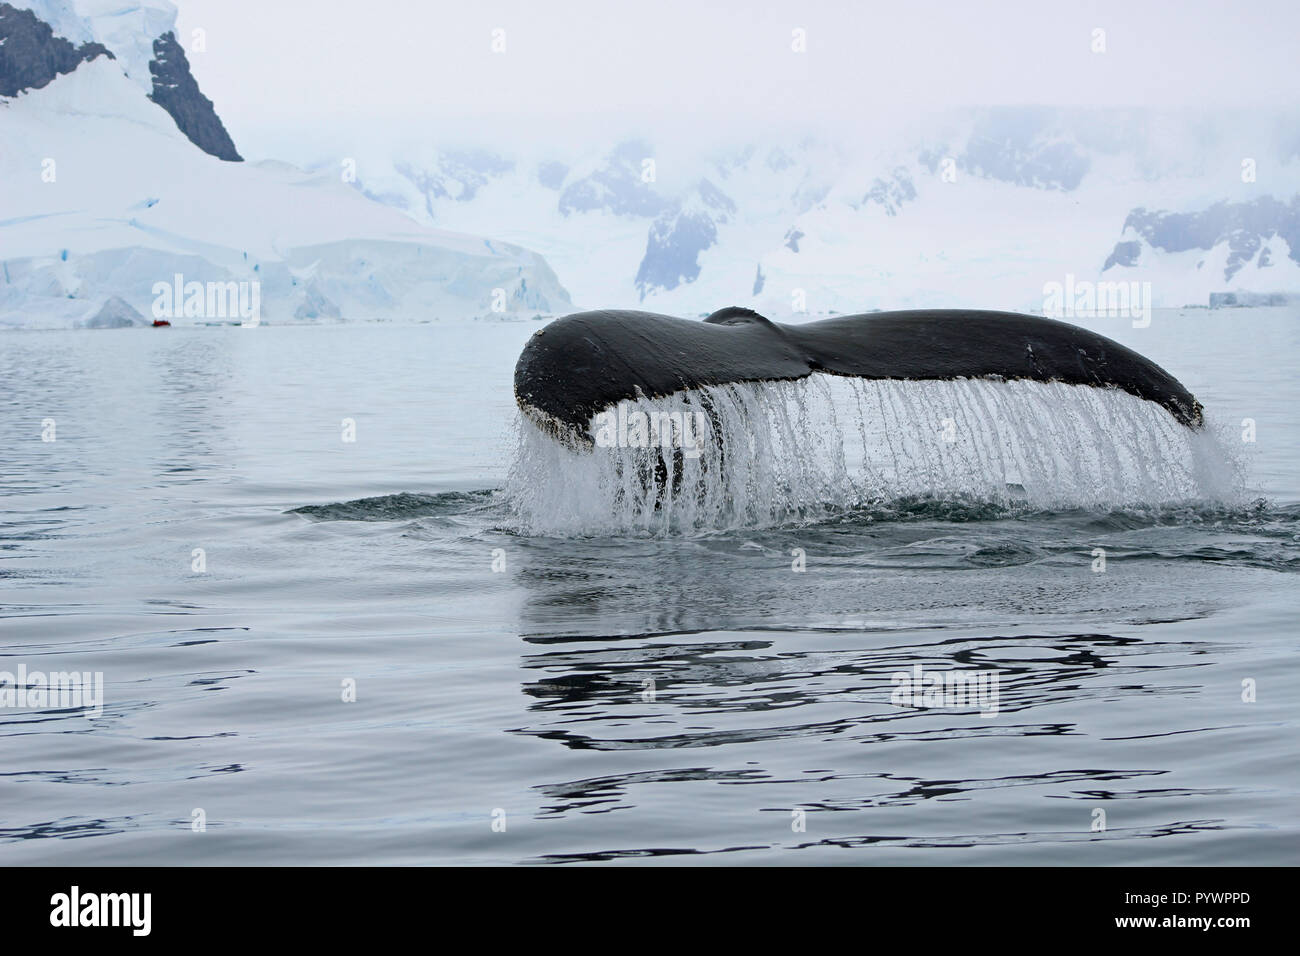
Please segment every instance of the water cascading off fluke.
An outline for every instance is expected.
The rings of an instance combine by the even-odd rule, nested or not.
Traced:
[[[744,310],[725,310],[703,323],[630,312],[586,313],[560,320],[534,335],[516,368],[516,393],[524,416],[506,494],[524,530],[541,533],[680,532],[822,520],[832,514],[909,496],[973,499],[1033,508],[1126,506],[1222,496],[1232,483],[1220,449],[1204,427],[1200,405],[1179,383],[1152,362],[1106,338],[1059,322],[1005,313],[925,312],[854,316],[797,326],[779,326]]]

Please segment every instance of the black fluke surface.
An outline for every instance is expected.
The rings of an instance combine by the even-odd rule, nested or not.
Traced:
[[[1060,321],[1014,313],[967,310],[916,310],[849,315],[798,325],[779,325],[748,309],[730,307],[699,322],[639,311],[606,310],[578,313],[553,322],[532,336],[515,366],[515,393],[521,408],[539,424],[579,442],[589,442],[588,424],[595,413],[638,395],[661,397],[686,389],[737,382],[793,380],[818,372],[869,379],[950,380],[960,378],[1004,378],[1118,388],[1166,408],[1179,422],[1192,428],[1202,425],[1202,407],[1176,379],[1142,355],[1099,334]]]

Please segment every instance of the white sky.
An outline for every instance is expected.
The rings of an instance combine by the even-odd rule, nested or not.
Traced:
[[[194,28],[206,30],[207,51],[188,53],[195,73],[245,156],[293,155],[367,132],[386,138],[433,138],[450,133],[487,145],[533,139],[669,130],[705,137],[781,124],[853,134],[890,114],[929,112],[955,106],[1034,103],[1079,106],[1146,106],[1200,109],[1292,106],[1297,102],[1300,0],[1069,2],[1038,0],[991,2],[784,0],[523,0],[365,0],[179,0],[178,38],[189,49]],[[807,53],[791,52],[793,29],[807,30]],[[1092,53],[1093,28],[1105,29],[1106,53]],[[494,28],[505,29],[506,53],[491,52]]]

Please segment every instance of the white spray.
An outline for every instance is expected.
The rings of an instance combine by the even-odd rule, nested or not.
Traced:
[[[685,391],[663,399],[626,401],[625,415],[679,413],[703,424],[699,455],[684,455],[666,442],[648,447],[602,446],[580,450],[563,446],[521,416],[518,452],[507,482],[506,497],[522,532],[533,534],[682,533],[816,521],[853,509],[909,497],[973,500],[1037,509],[1154,506],[1198,500],[1221,500],[1232,495],[1237,474],[1210,430],[1185,428],[1160,406],[1117,390],[1056,383],[970,379],[951,381],[871,381],[818,374],[798,381],[729,384]]]

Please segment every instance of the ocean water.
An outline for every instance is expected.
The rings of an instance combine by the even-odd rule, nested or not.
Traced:
[[[0,862],[7,864],[559,864],[585,862],[776,864],[1295,864],[1300,846],[1298,571],[1300,567],[1300,313],[1265,310],[1157,312],[1146,330],[1117,319],[1089,323],[1163,364],[1199,397],[1214,423],[1215,447],[1190,452],[1138,411],[979,391],[881,393],[881,436],[815,409],[814,393],[793,396],[810,420],[787,432],[780,459],[798,474],[749,470],[706,508],[656,525],[660,514],[541,449],[517,421],[510,387],[514,362],[536,322],[5,333],[0,339],[0,670],[102,674],[102,703],[91,709],[28,700],[0,707]],[[996,680],[994,697],[898,697],[904,677]],[[837,471],[835,448],[878,440],[892,455],[868,487]],[[898,423],[938,418],[953,408],[963,436],[946,454]],[[995,406],[1020,443],[983,431]],[[1208,468],[1223,486],[1207,497],[1190,490]],[[807,482],[811,457],[830,448],[830,465]],[[996,481],[962,492],[998,461]]]

